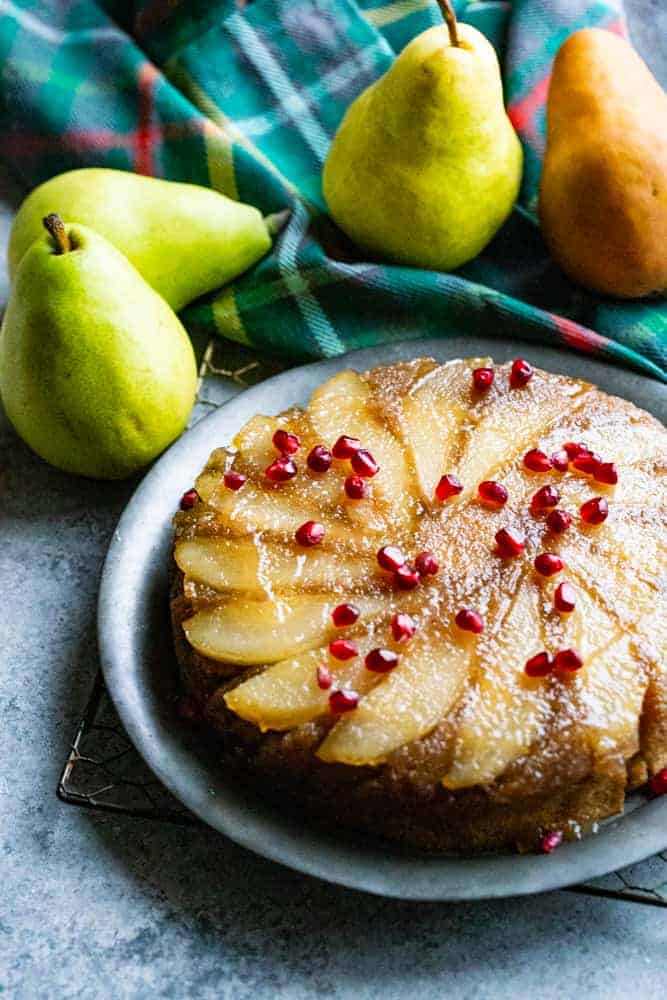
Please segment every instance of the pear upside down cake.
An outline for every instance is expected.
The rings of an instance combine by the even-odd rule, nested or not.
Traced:
[[[171,605],[176,646],[190,714],[221,736],[220,751],[269,792],[298,802],[331,824],[360,828],[428,849],[545,848],[622,809],[626,790],[651,780],[667,782],[667,492],[667,430],[649,414],[582,381],[538,370],[522,359],[495,368],[488,357],[439,363],[426,359],[333,376],[315,391],[306,410],[294,408],[276,417],[255,416],[238,432],[231,449],[216,449],[175,517],[174,574]]]

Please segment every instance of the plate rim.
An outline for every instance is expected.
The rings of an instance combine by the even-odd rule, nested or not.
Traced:
[[[537,366],[581,376],[597,383],[618,382],[630,388],[629,394],[616,388],[602,388],[647,408],[635,394],[646,387],[667,407],[667,386],[597,358],[579,355],[550,345],[457,336],[444,339],[418,338],[385,344],[287,370],[237,394],[193,426],[159,458],[134,491],[117,524],[103,566],[98,599],[97,629],[100,660],[108,692],[133,744],[158,779],[200,819],[241,846],[267,858],[324,881],[386,897],[426,901],[453,901],[510,897],[557,889],[605,875],[667,849],[667,797],[651,801],[603,826],[599,833],[564,845],[552,855],[483,855],[469,858],[416,854],[383,842],[378,846],[339,840],[264,803],[243,804],[223,781],[213,793],[187,780],[189,755],[185,740],[148,711],[138,679],[147,664],[135,663],[137,644],[148,641],[148,632],[137,612],[138,600],[150,601],[148,579],[136,578],[136,595],[126,594],[127,574],[132,576],[138,531],[165,535],[166,524],[147,517],[164,480],[187,462],[189,450],[206,451],[225,443],[215,437],[214,425],[229,422],[238,428],[248,414],[268,409],[275,413],[289,405],[283,397],[299,379],[317,384],[337,370],[355,366],[359,370],[412,357],[434,355],[440,361],[489,353],[502,362],[520,353],[539,355]],[[130,597],[135,596],[136,629],[123,631],[121,613],[133,612]],[[161,544],[155,537],[142,559],[161,554]],[[267,388],[277,406],[255,403],[267,395]],[[215,786],[221,778],[218,773],[208,775]],[[173,506],[169,508],[169,531]]]

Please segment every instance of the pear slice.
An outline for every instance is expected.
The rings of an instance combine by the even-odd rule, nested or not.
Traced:
[[[614,506],[607,521],[602,526],[575,531],[573,527],[559,537],[551,539],[551,547],[561,555],[569,571],[577,576],[579,580],[601,603],[620,625],[629,626],[644,615],[653,613],[660,600],[665,583],[661,559],[654,554],[658,533],[641,530],[639,520],[629,517],[624,525],[625,515]]]
[[[605,771],[608,763],[620,765],[639,750],[639,719],[648,681],[646,665],[637,658],[632,635],[620,631],[608,646],[587,661],[576,679],[577,687],[576,697],[583,710],[583,722],[589,735],[597,770]]]
[[[237,538],[201,537],[177,542],[174,555],[177,564],[184,574],[217,590],[239,590],[258,597],[292,589],[313,590],[358,591],[373,583],[381,587],[389,585],[387,576],[379,572],[376,560],[343,553],[332,554],[319,548],[299,551],[296,547],[277,546],[260,540],[257,536],[244,536]]]
[[[655,614],[647,616],[638,625],[634,644],[635,652],[645,660],[648,666],[648,683],[644,699],[640,728],[641,752],[652,775],[667,766],[667,666],[663,651],[667,646],[667,595],[663,594],[661,601],[657,606]]]
[[[217,448],[211,455],[196,484],[200,497],[214,506],[230,492],[224,485],[224,473],[229,467],[244,474],[251,485],[262,490],[293,496],[318,512],[324,509],[342,511],[342,504],[345,499],[342,470],[333,468],[326,474],[314,474],[307,465],[307,457],[312,447],[321,442],[315,436],[307,415],[301,410],[293,409],[278,417],[253,416],[234,437],[231,449]],[[299,470],[294,480],[272,485],[266,478],[265,470],[280,454],[273,442],[273,435],[280,429],[296,434],[302,443],[292,458]],[[248,490],[246,485],[241,492]]]
[[[513,456],[518,456],[535,442],[550,425],[582,404],[586,394],[591,388],[588,384],[536,370],[526,386],[516,389],[509,387],[509,365],[504,365],[497,369],[493,389],[475,405],[470,408],[467,428],[462,436],[460,455],[455,468],[446,471],[456,472],[467,493],[474,493],[480,481],[494,477],[495,471]]]
[[[243,466],[242,470],[246,475],[253,474],[258,478],[262,476],[265,469],[279,454],[272,441],[274,433],[281,427],[292,432],[296,432],[294,425],[295,421],[290,421],[288,412],[287,419],[281,419],[259,415],[253,416],[237,433],[232,443]]]
[[[371,390],[372,405],[382,416],[396,437],[402,439],[401,420],[403,399],[423,376],[440,367],[433,358],[418,358],[410,361],[400,362],[378,367],[364,373],[364,377]]]
[[[544,647],[539,630],[539,593],[535,582],[529,577],[522,581],[507,612],[499,615],[500,621],[487,618],[487,628],[478,645],[478,678],[463,712],[452,765],[442,783],[451,790],[491,782],[502,773],[510,762],[524,753],[545,729],[551,712],[548,694],[548,684],[543,680],[536,681],[526,676],[524,670],[526,660]]]
[[[309,417],[302,410],[294,409],[278,417],[254,416],[239,432],[232,443],[237,450],[234,466],[259,485],[283,494],[293,495],[317,511],[338,509],[339,513],[345,500],[343,470],[334,466],[325,474],[314,474],[307,465],[307,457],[312,447],[323,442],[315,435]],[[298,435],[302,445],[292,457],[298,469],[297,476],[292,480],[274,487],[267,483],[265,471],[268,466],[279,454],[273,442],[273,435],[279,428]]]
[[[302,594],[273,600],[258,601],[243,597],[234,597],[216,605],[203,608],[182,624],[187,638],[196,650],[206,656],[219,661],[242,665],[273,663],[324,644],[335,631],[330,614],[340,600],[334,595]],[[375,615],[384,608],[386,601],[379,597],[361,595],[355,602],[364,617]]]
[[[292,541],[296,530],[308,520],[314,519],[323,524],[326,532],[321,546],[327,550],[332,547],[354,550],[364,548],[371,550],[377,549],[384,525],[370,518],[365,530],[374,538],[367,538],[355,531],[346,516],[319,510],[295,492],[279,490],[264,490],[248,482],[236,494],[223,487],[216,488],[207,498],[207,503],[212,509],[219,524],[234,536],[261,533]],[[209,529],[206,520],[202,520],[201,529],[204,534]]]
[[[596,389],[585,394],[578,405],[541,438],[532,443],[550,454],[569,441],[582,442],[591,450],[600,454],[604,461],[612,461],[621,465],[664,463],[667,452],[667,431],[655,418],[626,401],[616,397],[611,397]]]
[[[225,695],[225,703],[237,715],[256,724],[263,730],[288,730],[307,722],[327,712],[329,695],[333,689],[348,688],[361,695],[370,690],[380,679],[380,675],[367,670],[364,665],[364,657],[374,643],[371,638],[358,639],[360,654],[357,658],[344,662],[331,657],[326,646],[274,664],[261,673],[250,678]],[[331,690],[322,690],[317,684],[317,667],[326,664],[332,677]]]
[[[357,437],[379,463],[379,472],[370,480],[373,496],[382,501],[397,521],[404,521],[414,509],[414,485],[405,450],[373,408],[371,390],[366,381],[356,372],[344,371],[331,378],[314,392],[309,405],[309,415],[315,431],[330,447],[342,435]]]
[[[195,486],[200,497],[207,504],[220,492],[224,495],[230,492],[224,488],[223,481],[224,473],[233,460],[233,451],[224,447],[218,447],[212,452],[205,467],[195,480]]]
[[[638,719],[648,680],[645,657],[635,649],[637,641],[633,633],[623,631],[613,613],[606,609],[595,591],[589,592],[586,581],[569,567],[570,579],[576,590],[577,602],[574,612],[565,615],[551,614],[561,635],[551,634],[553,648],[575,648],[584,660],[584,667],[569,679],[567,700],[590,748],[596,768],[604,770],[608,761],[613,767],[623,766],[623,762],[638,750]],[[546,582],[543,588],[551,590],[555,584]],[[551,623],[547,618],[547,633]]]
[[[518,514],[507,508],[489,509],[474,501],[455,505],[446,504],[443,510],[421,518],[414,537],[415,551],[432,551],[440,563],[440,571],[436,579],[441,589],[452,600],[464,600],[486,586],[491,593],[501,592],[500,588],[509,584],[501,579],[508,568],[527,569],[530,557],[535,551],[544,533],[544,524],[535,518],[526,518],[524,513]],[[495,536],[501,528],[519,528],[527,541],[525,552],[507,564],[497,555]]]
[[[359,765],[382,763],[392,751],[426,734],[449,712],[462,693],[468,676],[472,653],[472,642],[457,644],[445,628],[435,622],[415,635],[401,654],[398,666],[362,700],[357,709],[339,721],[320,746],[316,756],[325,761]]]
[[[589,662],[599,653],[607,648],[617,634],[619,623],[612,610],[601,601],[595,590],[589,590],[587,579],[582,579],[573,567],[566,567],[565,573],[549,580],[542,578],[540,582],[544,594],[543,617],[547,646],[551,649],[575,648],[585,661]],[[553,608],[553,593],[558,585],[565,579],[574,587],[576,595],[576,604],[573,612],[561,614]]]
[[[402,434],[411,451],[423,497],[429,503],[433,502],[435,488],[442,475],[453,470],[459,446],[459,431],[469,417],[471,399],[473,395],[472,370],[491,365],[491,358],[479,358],[464,361],[456,360],[428,372],[415,382],[402,400],[400,423]]]

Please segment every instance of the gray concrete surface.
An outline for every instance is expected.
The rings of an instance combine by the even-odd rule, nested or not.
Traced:
[[[0,993],[18,1000],[45,998],[172,997],[297,1000],[323,996],[368,1000],[510,998],[663,998],[667,991],[667,916],[665,911],[556,893],[535,898],[465,905],[414,905],[376,899],[321,884],[257,858],[211,833],[81,812],[58,803],[54,794],[57,777],[95,669],[95,605],[97,584],[107,541],[131,488],[70,480],[36,459],[4,423],[0,423],[0,907]],[[664,0],[634,0],[629,6],[634,37],[656,72],[667,84],[667,7]],[[1,193],[9,206],[16,195],[6,180]],[[0,236],[4,245],[9,215],[5,211]]]

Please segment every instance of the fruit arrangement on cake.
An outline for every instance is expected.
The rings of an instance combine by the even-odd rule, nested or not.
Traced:
[[[535,369],[523,358],[496,367],[488,357],[443,363],[423,358],[366,372],[342,371],[317,388],[308,406],[273,417],[255,416],[237,433],[231,448],[216,448],[175,517],[172,619],[188,714],[215,736],[222,757],[270,794],[294,801],[325,820],[433,850],[551,847],[622,808],[627,789],[667,779],[667,489],[667,432],[653,416],[582,381]]]

